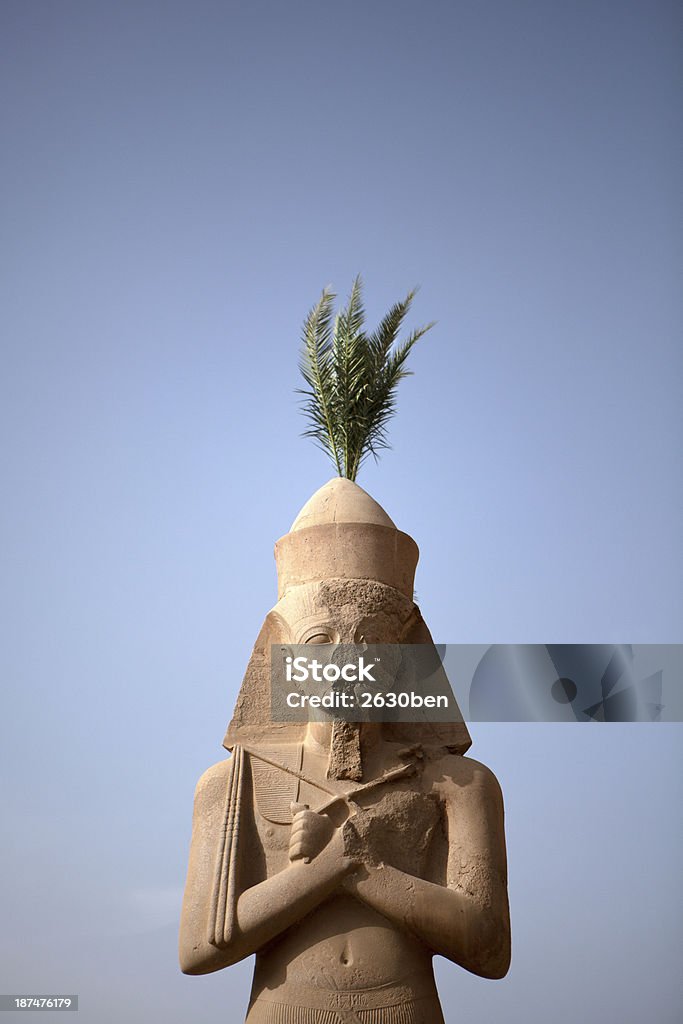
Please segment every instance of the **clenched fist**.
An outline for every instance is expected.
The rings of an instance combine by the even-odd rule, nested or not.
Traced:
[[[293,817],[289,848],[289,860],[294,861],[302,858],[306,864],[310,861],[327,845],[335,831],[335,827],[328,816],[310,810],[307,804],[291,803],[291,810]]]

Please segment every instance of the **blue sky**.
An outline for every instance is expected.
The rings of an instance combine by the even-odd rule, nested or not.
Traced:
[[[345,295],[356,272],[364,274],[369,321],[417,283],[413,323],[439,322],[417,346],[392,430],[393,450],[358,478],[422,549],[416,587],[434,638],[444,643],[680,642],[683,613],[681,532],[681,256],[680,9],[670,2],[533,2],[217,3],[5,0],[0,11],[0,84],[3,102],[2,380],[3,692],[2,739],[3,816],[0,990],[80,992],[84,1023],[238,1019],[248,994],[249,964],[200,980],[178,975],[175,942],[195,779],[215,760],[252,643],[276,595],[272,546],[313,491],[333,473],[307,440],[294,394],[300,324],[326,283]],[[439,967],[447,1020],[569,1021],[677,1022],[682,999],[675,953],[681,942],[680,726],[473,726],[473,754],[498,773],[507,802],[514,964],[505,982],[485,983],[446,963]]]

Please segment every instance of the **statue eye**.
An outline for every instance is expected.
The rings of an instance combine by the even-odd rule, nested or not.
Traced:
[[[305,644],[329,644],[333,642],[330,636],[326,633],[322,632],[319,632],[312,635],[306,639]]]

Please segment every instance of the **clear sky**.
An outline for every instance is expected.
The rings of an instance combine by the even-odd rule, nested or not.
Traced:
[[[2,126],[2,625],[2,795],[0,992],[79,992],[82,1024],[242,1020],[251,964],[199,980],[178,974],[175,946],[195,780],[222,753],[220,745],[252,643],[276,596],[272,544],[332,469],[301,433],[295,390],[300,322],[326,283],[345,295],[356,272],[365,275],[369,321],[418,283],[413,322],[439,321],[416,348],[392,433],[394,449],[358,479],[422,548],[416,590],[435,639],[444,643],[680,642],[683,617],[681,517],[681,34],[681,5],[664,0],[276,2],[4,0],[0,7]],[[502,983],[483,982],[444,962],[438,969],[448,1022],[673,1024],[681,1020],[681,732],[679,726],[473,725],[473,755],[496,770],[506,797],[514,948],[512,972]]]

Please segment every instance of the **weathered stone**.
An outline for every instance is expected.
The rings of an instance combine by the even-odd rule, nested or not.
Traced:
[[[327,771],[326,775],[328,779],[360,781],[363,777],[360,736],[360,726],[347,721],[338,720],[333,722]]]
[[[464,754],[471,742],[465,724],[318,722],[276,725],[270,722],[270,645],[314,643],[427,643],[432,640],[411,595],[418,547],[360,487],[336,478],[314,495],[276,547],[280,600],[267,617],[256,642],[224,743],[233,755],[207,771],[198,784],[180,939],[181,968],[188,974],[216,971],[257,952],[248,1024],[439,1024],[443,1019],[431,969],[435,952],[484,977],[502,977],[510,960],[502,797],[494,775]]]

